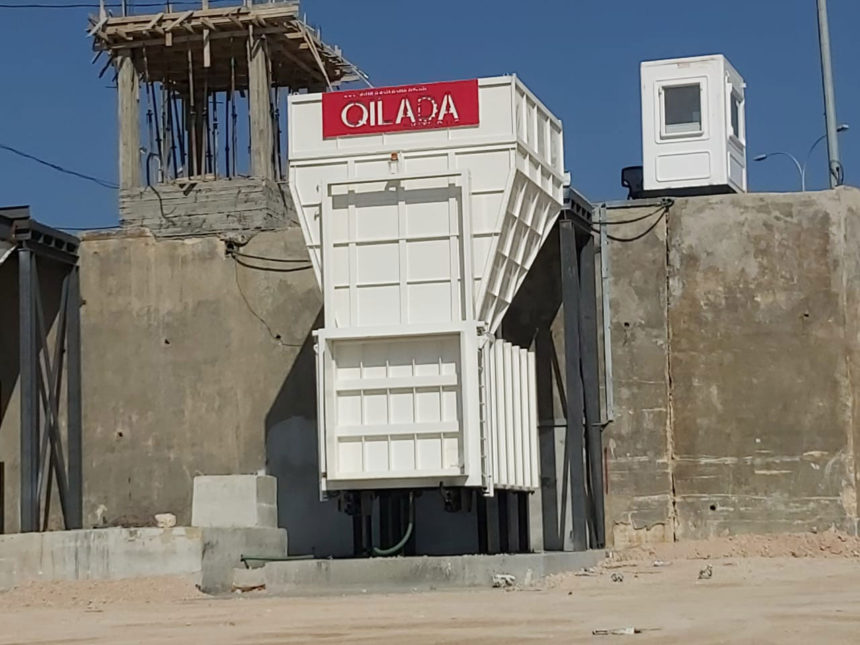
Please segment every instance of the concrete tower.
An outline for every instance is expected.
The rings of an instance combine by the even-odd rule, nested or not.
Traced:
[[[286,95],[301,91],[324,91],[363,75],[342,56],[338,48],[324,44],[319,33],[299,17],[299,2],[279,2],[212,8],[203,0],[200,8],[178,12],[167,2],[164,11],[152,14],[112,16],[103,9],[90,21],[95,50],[110,57],[101,73],[114,66],[118,98],[119,219],[124,227],[146,227],[159,236],[271,229],[286,225],[294,216],[288,191],[282,190],[286,174]]]

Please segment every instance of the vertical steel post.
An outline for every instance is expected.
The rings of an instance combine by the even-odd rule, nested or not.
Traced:
[[[477,528],[478,550],[478,554],[489,554],[489,537],[487,521],[487,500],[481,492],[477,490],[476,494],[476,510]]]
[[[606,421],[610,422],[614,420],[614,391],[611,347],[612,349],[611,332],[610,281],[610,262],[607,226],[606,222],[607,210],[605,205],[601,205],[597,210],[600,225],[600,257],[601,279],[601,295],[602,317],[604,374],[605,405]]]
[[[68,454],[68,512],[65,522],[67,529],[80,529],[83,525],[83,488],[82,419],[81,348],[80,313],[81,303],[79,266],[72,266],[68,277],[69,283],[67,301],[67,428]],[[57,342],[61,343],[63,339],[58,338]]]
[[[508,490],[501,490],[497,489],[496,494],[498,506],[499,542],[499,552],[505,554],[511,552],[510,543],[509,503]]]
[[[586,234],[579,256],[580,284],[580,339],[582,375],[584,390],[586,437],[586,457],[590,503],[590,548],[602,548],[605,544],[603,481],[603,453],[602,430],[600,419],[597,306],[595,254],[595,242],[592,234]]]
[[[834,83],[833,79],[828,14],[826,0],[818,0],[818,16],[819,38],[826,125],[828,152],[828,162],[830,182],[830,187],[834,188],[843,183],[843,175],[838,146],[837,124]]]
[[[518,545],[518,553],[526,553],[530,552],[529,502],[530,494],[525,491],[520,491],[516,493],[517,509]]]
[[[353,557],[357,558],[365,555],[365,550],[363,542],[364,520],[363,516],[360,511],[353,515],[352,514],[353,532]]]
[[[37,379],[39,366],[35,314],[35,298],[40,297],[35,288],[34,270],[35,256],[32,250],[22,246],[18,251],[19,285],[19,339],[20,347],[19,356],[20,390],[20,532],[30,532],[37,531],[39,526],[39,509],[38,486],[39,464],[39,407]]]
[[[564,316],[565,369],[567,410],[566,457],[569,465],[572,514],[572,538],[574,551],[582,551],[588,548],[587,511],[584,459],[584,395],[581,375],[579,294],[580,290],[576,236],[571,220],[559,220],[562,296]]]

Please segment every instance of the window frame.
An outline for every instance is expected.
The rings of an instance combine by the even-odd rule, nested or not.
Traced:
[[[744,103],[745,103],[745,97],[743,92],[736,89],[730,81],[727,88],[728,104],[727,109],[729,136],[732,140],[742,146],[746,146],[746,129]],[[738,132],[735,132],[733,113],[733,108],[735,104],[737,100]]]
[[[656,96],[657,102],[658,133],[661,140],[698,139],[706,137],[708,127],[707,116],[708,111],[707,94],[707,77],[695,77],[694,78],[672,79],[658,83]],[[681,132],[671,132],[666,121],[666,90],[677,88],[689,87],[692,86],[699,86],[699,99],[700,117],[698,129]]]

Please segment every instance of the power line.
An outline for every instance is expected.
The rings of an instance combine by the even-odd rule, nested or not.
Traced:
[[[94,231],[119,230],[121,227],[118,225],[113,225],[109,226],[102,226],[80,227],[56,226],[52,227],[62,231],[71,231],[75,232],[79,231],[83,232]]]
[[[2,149],[50,168],[56,171],[95,183],[103,187],[111,189],[118,189],[117,185],[111,182],[89,175],[63,167],[7,145],[0,143],[0,149]]]

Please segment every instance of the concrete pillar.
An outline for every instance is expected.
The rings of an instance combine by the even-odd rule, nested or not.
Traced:
[[[253,37],[249,38],[249,97],[251,160],[251,173],[252,177],[274,179],[273,150],[273,128],[270,103],[269,57],[265,37]]]
[[[117,72],[118,114],[119,148],[118,152],[119,162],[119,184],[121,189],[128,188],[137,188],[140,184],[140,156],[139,103],[139,86],[138,79],[129,50],[121,50],[115,57]]]

